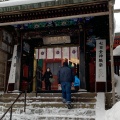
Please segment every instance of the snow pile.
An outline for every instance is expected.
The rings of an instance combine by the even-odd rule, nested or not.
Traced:
[[[113,51],[113,56],[120,56],[120,45],[118,45]]]
[[[3,95],[4,93],[4,91],[0,91],[0,95]]]
[[[97,93],[97,97],[96,108],[96,119],[94,120],[104,120],[105,112],[105,94],[103,93]]]
[[[116,82],[115,91],[119,96],[120,94],[120,76],[119,76],[115,74],[114,73],[115,84]]]
[[[105,120],[120,120],[120,102],[117,102],[112,108],[106,111],[106,113]]]
[[[110,109],[106,111],[105,120],[120,120],[120,101],[118,102]],[[116,95],[120,95],[120,76],[119,76],[116,74],[114,74],[115,84],[115,92],[118,94]]]

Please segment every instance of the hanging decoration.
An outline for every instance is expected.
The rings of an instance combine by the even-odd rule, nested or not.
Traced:
[[[46,48],[36,49],[36,51],[35,58],[38,59],[67,59],[72,62],[78,64],[79,62],[79,60],[78,55],[79,57],[78,53],[79,54],[77,45],[76,47],[62,47],[50,48]]]
[[[65,59],[69,59],[69,47],[63,47],[62,50],[62,58]]]
[[[46,59],[46,49],[39,49],[39,59]]]
[[[53,59],[53,48],[47,48],[47,59]]]
[[[35,58],[38,59],[46,59],[46,49],[44,48],[42,49],[36,49]]]
[[[70,47],[70,59],[77,59],[78,57],[78,48],[76,47]]]
[[[54,58],[61,58],[61,48],[54,48]]]

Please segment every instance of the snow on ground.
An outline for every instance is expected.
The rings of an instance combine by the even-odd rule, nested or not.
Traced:
[[[104,120],[105,112],[105,94],[103,93],[98,93],[97,96],[96,109],[96,119],[94,120]]]
[[[113,56],[120,56],[120,45],[118,45],[113,51]]]
[[[0,91],[0,95],[4,94],[4,91]]]
[[[120,101],[116,103],[111,109],[107,110],[105,116],[105,120],[120,120]],[[116,84],[115,91],[116,92],[119,97],[120,95],[120,76],[119,76],[115,74],[114,75],[115,80]]]
[[[116,74],[114,74],[114,78],[116,83],[115,90],[115,92],[118,93],[116,94],[120,96],[120,76],[119,76]]]
[[[12,120],[40,120],[42,118],[46,118],[43,120],[74,120],[82,118],[82,119],[87,120],[94,119],[95,117],[95,107],[94,109],[88,108],[79,108],[67,109],[67,107],[65,108],[58,108],[54,107],[44,108],[29,106],[27,106],[26,109],[26,113],[20,112],[20,110],[23,110],[23,106],[22,108],[18,108],[16,112],[14,114],[12,118]],[[9,120],[9,113],[8,113],[5,118],[5,119],[2,120]],[[5,107],[1,107],[0,112],[0,117],[3,113],[2,112],[2,109]],[[84,103],[78,102],[77,103],[78,105],[82,105]],[[41,104],[43,102],[36,102],[37,104]],[[60,103],[64,104],[61,102],[60,102]],[[27,103],[28,105],[28,100]],[[47,101],[46,103],[48,103]],[[51,101],[50,103],[52,103]],[[86,104],[88,104],[87,102]]]
[[[59,108],[59,109],[54,107],[52,108],[39,108],[39,107],[35,109],[35,111],[32,110],[34,109],[30,106],[29,106],[26,111],[26,113],[24,113],[20,114],[19,109],[16,113],[15,115],[14,113],[12,120],[34,120],[32,119],[37,120],[39,120],[41,118],[46,118],[43,120],[57,120],[57,118],[63,118],[59,120],[66,120],[65,118],[69,119],[67,120],[72,120],[80,118],[84,118],[84,120],[89,120],[90,118],[94,118],[95,114],[95,111],[90,109],[85,108],[87,109],[74,108],[76,109]],[[5,118],[5,120],[9,120],[9,112]]]
[[[120,102],[118,102],[110,109],[106,111],[105,110],[105,96],[104,92],[102,93],[97,93],[97,97],[96,98],[97,100],[95,109],[86,108],[84,109],[79,108],[71,109],[70,110],[66,108],[59,108],[59,109],[54,107],[48,108],[43,108],[37,107],[36,106],[35,111],[32,106],[27,106],[26,113],[20,113],[20,109],[17,110],[13,116],[12,120],[39,120],[39,118],[46,118],[43,120],[59,120],[59,118],[64,118],[60,120],[65,120],[65,118],[72,120],[73,120],[77,119],[81,117],[85,119],[83,120],[87,120],[91,118],[95,118],[95,120],[120,120]],[[5,120],[9,120],[9,113],[8,113]],[[0,112],[0,116],[1,115],[4,113]],[[77,104],[81,104],[83,103],[79,103]],[[39,103],[40,104],[43,102]]]
[[[117,102],[112,108],[106,111],[105,120],[120,120],[120,102]]]

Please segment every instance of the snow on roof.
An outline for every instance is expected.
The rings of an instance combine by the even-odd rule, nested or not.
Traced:
[[[21,5],[28,4],[37,3],[51,1],[57,1],[55,0],[9,0],[11,1],[0,2],[0,7],[5,7],[12,6]]]
[[[42,1],[44,4],[45,2],[54,1],[57,2],[58,1],[58,4],[60,2],[64,4],[65,2],[62,1],[62,0],[9,0],[9,1],[0,2],[0,7],[17,6],[18,5],[32,4],[32,3],[41,3]],[[91,2],[91,1],[98,1],[98,0],[87,0],[87,1],[86,0],[78,0],[77,2],[76,0],[73,0],[73,3],[79,3],[79,2]],[[68,3],[69,3],[69,0],[68,0]],[[66,1],[67,1],[67,0]],[[100,1],[100,0],[99,0]],[[67,3],[67,2],[66,3]]]

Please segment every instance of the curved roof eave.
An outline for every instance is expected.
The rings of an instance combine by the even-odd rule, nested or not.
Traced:
[[[94,2],[107,1],[114,1],[112,0],[12,0],[8,1],[0,2],[0,7],[4,8],[5,7],[11,7],[9,6],[13,7],[21,5],[25,5],[34,4],[41,3],[46,4],[46,3],[51,6],[57,5],[70,4],[72,3],[73,4],[90,2]],[[52,4],[52,5],[49,4],[53,3]]]
[[[80,4],[84,4],[88,3],[93,4],[91,3],[96,2],[98,3],[104,1],[104,2],[113,1],[111,0],[23,0],[15,1],[17,0],[14,0],[10,1],[0,2],[0,13],[10,12],[19,11],[30,10],[31,8],[31,10],[35,9],[55,7],[62,6],[62,7],[66,5],[71,5]]]
[[[37,3],[44,2],[55,1],[57,0],[10,0],[12,1],[8,1],[0,2],[0,7],[4,7],[15,6],[29,4]]]

